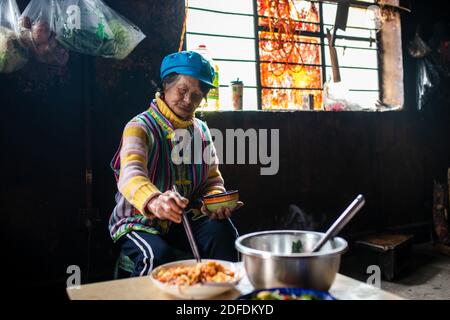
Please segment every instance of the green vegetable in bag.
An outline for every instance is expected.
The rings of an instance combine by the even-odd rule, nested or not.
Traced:
[[[67,49],[85,54],[110,58],[123,59],[128,56],[133,49],[146,37],[138,27],[133,24],[109,7],[102,0],[61,0],[58,4],[58,15],[55,20],[56,22],[56,29],[57,41]]]
[[[62,35],[57,37],[58,42],[68,49],[79,52],[96,56],[113,57],[117,59],[123,59],[128,56],[135,46],[132,44],[133,36],[119,20],[110,20],[108,25],[112,33],[111,35],[107,34],[103,25],[99,24],[95,30],[76,29],[70,30],[66,29]]]
[[[132,35],[128,31],[126,27],[118,20],[113,20],[109,22],[109,26],[114,36],[116,44],[116,59],[123,59],[135,48],[132,44]]]
[[[28,60],[28,56],[26,48],[22,46],[16,33],[9,29],[0,26],[0,73],[9,73],[18,70],[26,64]]]
[[[28,62],[28,52],[21,40],[19,34],[20,29],[18,19],[20,15],[19,9],[15,0],[0,0],[0,73],[9,73],[17,70],[23,67]]]
[[[102,30],[100,25],[99,28],[95,30],[75,29],[71,30],[67,30],[61,35],[57,37],[57,41],[63,46],[70,50],[76,51],[82,53],[88,54],[96,56],[114,56],[116,52],[116,45],[114,39],[106,34]]]

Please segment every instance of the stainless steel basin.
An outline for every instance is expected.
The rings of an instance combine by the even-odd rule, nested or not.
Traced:
[[[340,267],[341,256],[347,249],[348,245],[344,239],[336,237],[326,243],[318,253],[308,253],[324,234],[306,231],[285,230],[283,231],[266,231],[247,234],[238,238],[235,243],[236,248],[241,254],[248,277],[253,286],[257,288],[294,287],[328,291],[331,286]],[[293,242],[301,241],[303,253],[292,253]]]

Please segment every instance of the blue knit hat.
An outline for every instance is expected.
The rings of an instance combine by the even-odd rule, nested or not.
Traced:
[[[182,74],[191,76],[195,78],[209,86],[209,87],[214,88],[213,82],[215,75],[214,69],[208,61],[198,53],[193,51],[181,51],[183,52],[174,53],[169,55],[164,58],[161,65],[160,74],[161,79],[164,79],[168,74],[175,73]]]

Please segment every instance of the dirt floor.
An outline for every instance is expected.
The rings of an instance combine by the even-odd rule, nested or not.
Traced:
[[[413,245],[412,249],[410,266],[392,281],[381,280],[381,289],[394,293],[406,299],[419,300],[450,300],[450,256],[442,253],[431,243],[424,243],[426,244]],[[366,267],[362,266],[360,260],[356,254],[351,251],[347,254],[343,256],[340,273],[344,274],[364,282],[369,278],[370,274],[365,274]]]

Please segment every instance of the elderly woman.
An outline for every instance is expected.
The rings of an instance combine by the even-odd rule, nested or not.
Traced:
[[[190,252],[188,240],[181,224],[183,210],[188,212],[193,232],[202,258],[206,258],[237,261],[237,253],[234,248],[234,243],[237,233],[229,218],[233,211],[242,206],[242,201],[232,210],[223,207],[213,213],[208,211],[201,200],[203,196],[225,192],[224,181],[218,168],[218,162],[210,132],[205,122],[195,118],[194,113],[213,85],[214,69],[198,52],[185,51],[166,56],[161,65],[162,90],[157,93],[148,110],[133,118],[125,127],[120,147],[111,164],[116,176],[118,189],[116,196],[116,204],[110,219],[109,228],[112,239],[120,245],[123,253],[133,261],[135,268],[131,276],[141,276],[149,274],[152,269],[159,265],[176,260],[178,251]],[[186,163],[174,160],[174,148],[177,144],[177,129],[184,129],[191,135],[191,146],[193,151],[209,154],[211,161],[193,161]]]

